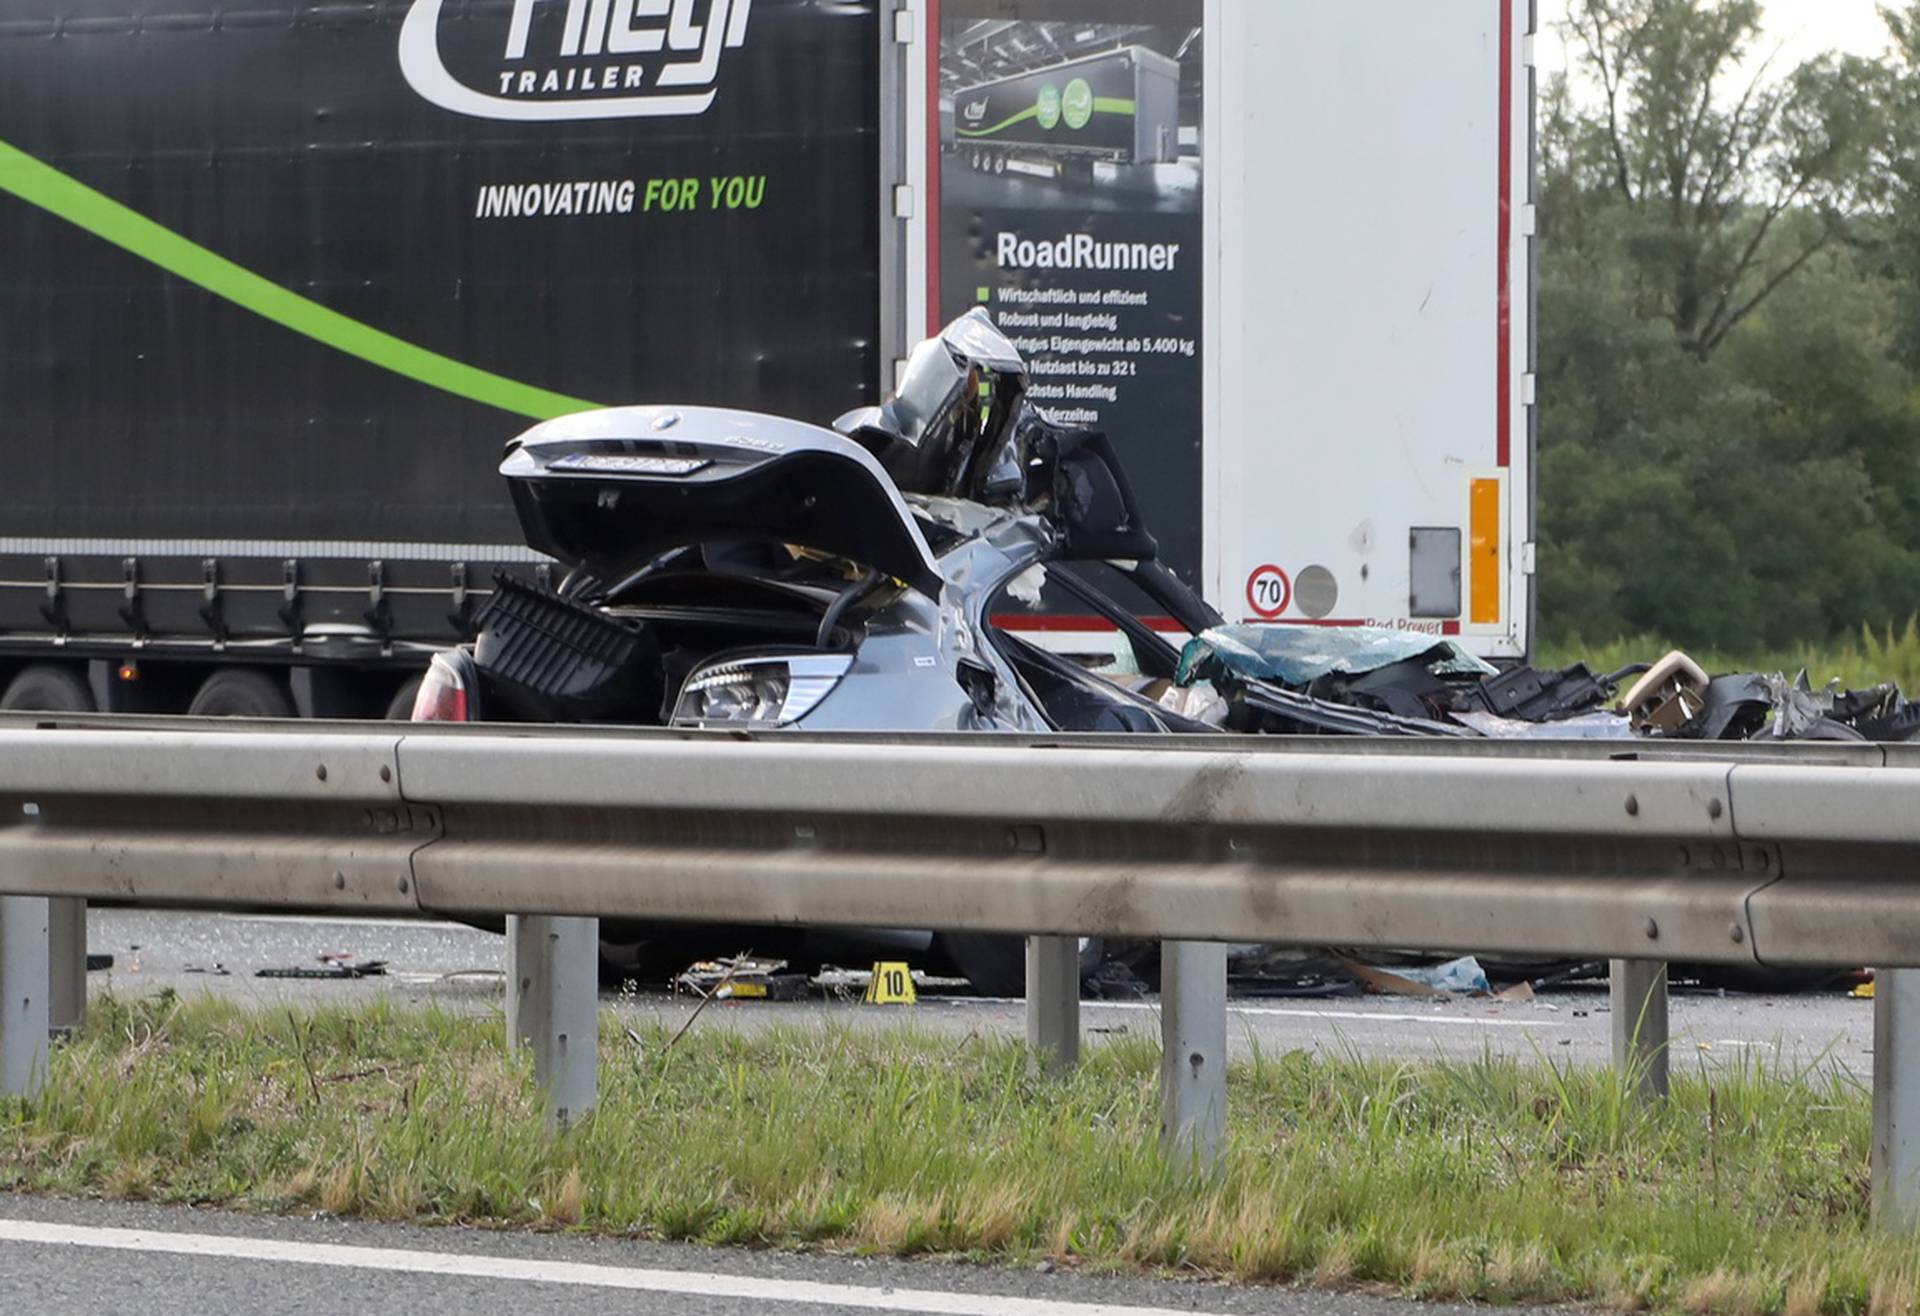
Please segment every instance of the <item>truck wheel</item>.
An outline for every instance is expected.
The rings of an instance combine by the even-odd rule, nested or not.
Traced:
[[[412,710],[423,681],[422,677],[416,676],[404,682],[389,704],[384,715],[384,720],[394,720],[407,721],[411,720]]]
[[[250,669],[225,669],[214,673],[202,684],[187,710],[190,716],[270,718],[288,719],[296,715],[290,694],[285,685],[262,672]]]
[[[27,667],[17,674],[0,697],[0,710],[72,712],[93,712],[97,706],[85,681],[74,672],[61,666],[38,664]]]
[[[1025,938],[1016,934],[936,933],[934,944],[982,996],[1021,997],[1025,995]],[[1105,957],[1104,938],[1080,938],[1080,978],[1083,983],[1098,970]]]
[[[996,154],[993,158],[992,167],[993,174],[998,175],[1004,175],[1007,167],[1007,158],[1003,155]]]

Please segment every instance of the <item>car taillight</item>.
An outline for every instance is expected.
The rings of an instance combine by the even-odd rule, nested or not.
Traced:
[[[411,715],[412,721],[465,722],[469,720],[469,696],[466,684],[454,663],[444,655],[435,654],[431,660],[416,698]]]

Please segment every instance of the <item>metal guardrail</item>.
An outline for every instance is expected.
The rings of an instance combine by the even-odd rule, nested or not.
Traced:
[[[1210,1156],[1225,1121],[1225,941],[1608,956],[1616,967],[1617,1058],[1663,1088],[1666,960],[1920,968],[1920,802],[1919,755],[1906,746],[1373,741],[1270,738],[738,737],[714,733],[345,725],[39,717],[0,719],[0,891],[11,897],[0,914],[1,1082],[18,1091],[44,1063],[48,897],[174,906],[514,916],[512,1019],[563,1117],[592,1104],[593,1054],[566,1041],[592,1031],[594,917],[903,927],[1031,933],[1030,960],[1029,1039],[1069,1064],[1079,1039],[1071,937],[1090,934],[1166,941],[1163,1089],[1169,1138]],[[1900,1083],[1899,1038],[1920,1026],[1920,993],[1893,972],[1877,996],[1876,1190],[1897,1218],[1920,1218],[1920,1074]],[[54,981],[72,975],[71,934]]]
[[[1225,749],[1263,755],[1336,754],[1342,756],[1644,761],[1691,761],[1920,767],[1920,743],[1805,741],[1712,741],[1652,739],[1440,739],[1411,737],[1196,735],[1153,735],[1152,746],[1213,752]],[[586,735],[602,741],[773,741],[784,744],[976,746],[985,738],[1009,748],[1140,748],[1145,743],[1138,733],[966,733],[893,732],[713,731],[622,726],[503,723],[408,723],[387,728],[408,738],[507,735],[519,739],[571,739]],[[0,730],[91,730],[292,734],[316,737],[363,736],[384,725],[361,720],[264,720],[153,714],[60,713],[0,710]]]

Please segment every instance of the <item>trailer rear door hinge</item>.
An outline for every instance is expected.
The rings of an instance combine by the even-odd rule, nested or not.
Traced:
[[[915,40],[915,16],[911,9],[902,8],[894,10],[893,19],[893,38],[896,44],[911,45]]]
[[[1536,541],[1523,541],[1519,546],[1519,561],[1520,569],[1523,574],[1530,575],[1534,574],[1536,569]]]
[[[915,202],[914,191],[911,185],[901,184],[893,188],[893,214],[896,219],[913,219],[915,210]]]
[[[1521,236],[1535,236],[1537,229],[1537,206],[1530,204],[1519,206],[1518,225]]]

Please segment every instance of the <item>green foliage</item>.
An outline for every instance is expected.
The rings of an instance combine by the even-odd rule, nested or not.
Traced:
[[[502,1049],[498,1020],[385,1008],[249,1014],[224,1003],[105,999],[75,1042],[55,1051],[48,1089],[35,1102],[0,1103],[0,1186],[272,1210],[599,1231],[730,1244],[809,1246],[1164,1270],[1249,1280],[1381,1285],[1422,1297],[1727,1312],[1904,1313],[1914,1309],[1912,1240],[1877,1236],[1867,1222],[1868,1094],[1838,1063],[1792,1071],[1749,1059],[1677,1074],[1671,1104],[1649,1108],[1610,1072],[1494,1059],[1419,1065],[1258,1051],[1230,1072],[1230,1139],[1216,1172],[1195,1177],[1159,1154],[1156,1048],[1134,1038],[1099,1046],[1068,1081],[1038,1077],[1018,1044],[840,1027],[691,1033],[669,1052],[664,1030],[630,1034],[610,1017],[602,1033],[602,1104],[591,1118],[560,1136],[544,1132],[529,1072]]]
[[[1742,81],[1735,73],[1757,36],[1761,9],[1753,0],[1572,0],[1568,44],[1581,61],[1574,78],[1550,85],[1542,102],[1539,572],[1542,636],[1550,649],[1579,636],[1660,634],[1691,648],[1752,653],[1810,646],[1911,615],[1920,604],[1920,315],[1920,186],[1906,142],[1920,143],[1920,62],[1900,55],[1878,62],[1832,56]],[[1896,33],[1915,31],[1912,17],[1892,16]]]
[[[1904,627],[1863,628],[1834,641],[1766,650],[1747,648],[1736,650],[1692,649],[1688,652],[1710,673],[1741,672],[1781,673],[1791,677],[1804,669],[1817,689],[1837,680],[1845,689],[1866,689],[1886,681],[1897,682],[1905,692],[1920,691],[1920,618],[1910,616]],[[1540,662],[1557,668],[1580,660],[1601,673],[1619,670],[1633,663],[1650,661],[1679,646],[1668,636],[1645,634],[1598,642],[1572,636],[1541,649]]]

